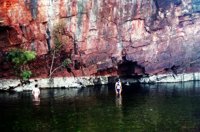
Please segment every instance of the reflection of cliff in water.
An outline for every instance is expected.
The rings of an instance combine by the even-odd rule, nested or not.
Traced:
[[[41,101],[44,100],[48,100],[48,99],[52,100],[68,99],[72,98],[79,97],[79,98],[89,96],[104,95],[108,95],[109,90],[108,86],[104,85],[100,86],[91,87],[83,88],[78,88],[60,89],[42,89],[41,92],[40,97]],[[32,96],[31,91],[21,92],[10,93],[6,92],[0,93],[0,100],[9,101],[13,101],[21,99],[27,100],[28,99],[32,100]]]
[[[55,89],[41,90],[41,97],[43,98],[47,98],[51,97],[55,99],[64,98],[70,98],[79,97],[90,96],[94,96],[98,94],[102,94],[107,95],[108,93],[108,87],[106,85],[102,85],[102,86],[91,87],[83,88],[78,88],[62,89]]]
[[[141,89],[145,89],[149,91],[148,93],[152,95],[155,94],[163,95],[176,96],[180,95],[183,96],[189,96],[200,95],[200,81],[189,81],[191,82],[175,83],[165,83],[149,84],[142,84],[140,85]]]
[[[132,84],[131,86],[127,87],[123,87],[123,91],[122,96],[127,96],[131,94],[131,95],[135,96],[135,94],[139,93],[152,95],[156,94],[160,96],[167,95],[172,96],[176,96],[180,95],[185,96],[196,95],[200,95],[200,81],[190,81],[192,82],[176,83],[167,83],[147,84]],[[60,89],[42,89],[41,92],[40,97],[41,101],[50,99],[51,100],[67,99],[76,98],[90,97],[97,96],[107,96],[111,94],[114,94],[114,86],[103,85],[101,86],[90,87],[84,88],[80,88]],[[31,91],[25,92],[18,92],[12,93],[4,92],[0,93],[0,102],[5,101],[28,100],[32,100],[32,96]]]

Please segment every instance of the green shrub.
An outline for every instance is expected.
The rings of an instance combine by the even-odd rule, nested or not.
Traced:
[[[62,62],[62,64],[65,68],[69,68],[69,65],[72,64],[72,61],[68,58],[66,59]]]
[[[14,70],[17,76],[18,76],[23,79],[25,79],[25,80],[30,78],[32,74],[31,71],[25,69],[27,69],[27,63],[30,61],[35,59],[36,57],[36,53],[33,51],[28,51],[21,49],[11,49],[13,50],[9,51],[7,57],[8,61],[10,61],[13,65]]]
[[[8,54],[8,60],[9,60],[16,66],[20,66],[25,64],[30,61],[35,59],[36,55],[36,53],[32,51],[27,51],[20,49],[12,49]]]
[[[20,75],[23,80],[27,80],[31,77],[32,73],[32,72],[28,70],[23,70],[25,71],[22,71]]]

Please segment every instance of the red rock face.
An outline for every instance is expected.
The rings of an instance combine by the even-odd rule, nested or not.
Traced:
[[[152,0],[144,1],[140,0],[134,1],[108,0],[86,0],[82,1],[78,0],[24,0],[0,0],[0,48],[1,54],[13,47],[19,47],[36,51],[38,56],[38,60],[43,61],[49,61],[41,58],[48,55],[48,46],[46,38],[48,28],[51,36],[50,43],[53,48],[53,31],[56,25],[60,23],[64,24],[64,32],[61,37],[64,44],[65,53],[70,53],[73,64],[72,70],[76,76],[89,75],[113,74],[128,75],[161,74],[171,72],[175,74],[189,72],[199,72],[200,32],[200,4],[200,0],[171,0],[167,1],[159,0]],[[73,76],[70,73],[61,71],[56,72],[56,76]],[[37,66],[37,60],[33,64]],[[33,69],[38,73],[39,69]],[[48,73],[47,69],[44,75]]]

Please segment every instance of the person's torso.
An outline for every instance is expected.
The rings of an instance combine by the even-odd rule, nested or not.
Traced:
[[[116,88],[119,89],[121,88],[121,84],[118,82],[117,81]]]

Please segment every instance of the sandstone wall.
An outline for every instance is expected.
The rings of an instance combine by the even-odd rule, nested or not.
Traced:
[[[86,75],[102,74],[106,71],[107,74],[128,74],[147,75],[171,73],[176,74],[181,73],[196,72],[200,71],[199,59],[200,55],[200,0],[114,0],[0,0],[0,56],[10,48],[19,46],[28,49],[37,51],[38,56],[47,54],[48,48],[46,38],[48,28],[51,36],[54,28],[59,22],[65,24],[65,30],[69,33],[73,40],[67,45],[66,50],[73,50],[72,61],[80,62],[83,66],[83,70],[74,70],[77,76]],[[51,47],[53,44],[53,37],[51,40]],[[68,35],[63,34],[63,38]],[[59,74],[65,74],[63,72]]]

